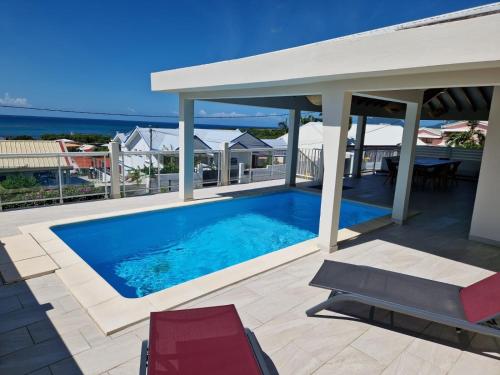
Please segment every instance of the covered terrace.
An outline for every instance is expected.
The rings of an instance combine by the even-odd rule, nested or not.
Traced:
[[[323,115],[324,172],[319,236],[318,242],[323,251],[337,250],[338,222],[343,180],[343,167],[350,115],[357,115],[361,125],[366,124],[366,116],[404,118],[405,123],[393,204],[392,220],[401,225],[407,219],[419,123],[421,119],[444,119],[489,120],[489,126],[469,233],[469,238],[492,244],[500,244],[498,225],[500,206],[497,193],[500,177],[496,163],[500,156],[500,46],[492,35],[500,35],[500,6],[499,3],[477,8],[266,54],[230,61],[153,73],[151,79],[153,91],[179,93],[180,133],[180,195],[183,200],[193,199],[192,173],[185,172],[193,170],[193,116],[195,99],[289,109],[289,134],[286,185],[295,185],[298,134],[301,111],[321,111]],[[359,166],[364,126],[359,126],[355,164]]]

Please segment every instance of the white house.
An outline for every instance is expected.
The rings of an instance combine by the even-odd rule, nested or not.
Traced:
[[[259,153],[241,152],[235,150],[258,149],[272,149],[272,146],[247,132],[243,132],[237,129],[233,130],[221,129],[200,129],[194,129],[193,145],[195,151],[207,151],[201,155],[206,155],[202,162],[208,164],[217,162],[218,155],[224,150],[224,144],[227,144],[229,149],[234,151],[231,155],[231,164],[236,170],[239,163],[243,163],[248,166],[254,166],[258,162]],[[179,129],[137,127],[127,134],[121,133],[116,134],[113,140],[121,145],[121,150],[127,152],[172,151],[179,151]],[[124,163],[126,170],[137,168],[142,168],[149,165],[149,157],[144,155],[126,155],[124,158]],[[152,155],[151,160],[154,167],[158,167],[158,155]],[[160,167],[162,167],[162,158],[161,156]]]
[[[403,132],[403,126],[399,125],[385,124],[366,124],[365,137],[364,146],[395,146],[401,144]],[[321,149],[323,146],[323,126],[322,122],[310,122],[299,127],[299,138],[298,142],[299,148],[316,148]],[[347,136],[348,141],[348,145],[354,145],[358,126],[357,124],[352,124]],[[279,138],[286,144],[288,140],[288,133]]]
[[[337,248],[339,218],[346,150],[350,115],[357,115],[362,126],[366,123],[366,117],[387,117],[404,119],[400,159],[393,203],[392,218],[395,223],[402,224],[407,219],[419,123],[421,119],[444,120],[489,120],[489,125],[484,150],[469,234],[470,238],[490,243],[500,244],[500,201],[497,196],[500,182],[500,67],[500,2],[479,7],[307,45],[239,59],[152,73],[151,84],[153,91],[179,94],[179,127],[182,134],[180,176],[180,197],[185,200],[193,199],[193,143],[194,101],[201,100],[287,109],[289,113],[288,159],[286,183],[294,186],[298,151],[300,111],[322,112],[323,122],[324,172],[318,242],[319,247],[331,252]]]

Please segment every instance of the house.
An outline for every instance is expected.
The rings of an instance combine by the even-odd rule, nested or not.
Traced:
[[[418,134],[418,138],[424,145],[437,146],[447,146],[447,142],[451,134],[458,133],[466,132],[470,130],[470,125],[468,121],[459,121],[444,125],[439,128],[430,128],[426,127],[420,128]],[[479,121],[475,129],[480,132],[486,136],[488,129],[488,121]]]
[[[435,128],[423,127],[418,130],[418,139],[422,145],[435,146],[445,146],[445,143],[443,139],[443,135],[441,129]]]
[[[199,154],[198,161],[209,166],[218,163],[218,156],[224,149],[224,144],[228,143],[228,148],[233,151],[231,155],[231,163],[232,169],[237,169],[239,164],[243,163],[247,166],[256,167],[263,156],[267,158],[267,153],[259,152],[243,152],[248,149],[267,149],[272,150],[272,146],[247,132],[243,132],[237,129],[233,130],[221,129],[194,129],[193,146],[197,152],[207,151]],[[128,134],[118,133],[112,140],[120,144],[122,151],[129,152],[168,151],[179,151],[179,129],[137,127]],[[149,157],[144,155],[125,155],[123,162],[126,170],[149,166]],[[152,164],[156,169],[160,158],[160,169],[165,164],[162,160],[165,156],[151,155]]]
[[[19,154],[25,155],[44,154],[67,152],[64,142],[39,140],[0,140],[0,171],[0,181],[5,180],[8,176],[17,175],[22,175],[28,177],[35,177],[38,182],[43,185],[57,185],[60,177],[65,181],[69,181],[70,177],[70,172],[73,168],[72,163],[69,157],[62,157],[50,156],[44,157],[40,156],[26,157],[20,157]],[[9,154],[18,154],[15,156],[9,157]],[[62,172],[59,177],[59,170]]]
[[[465,120],[490,121],[485,145],[469,233],[469,238],[488,243],[500,244],[498,187],[500,183],[500,171],[497,164],[500,159],[500,43],[492,36],[500,35],[500,4],[497,3],[302,46],[244,58],[151,73],[152,91],[179,94],[179,130],[182,134],[180,176],[180,197],[186,201],[193,198],[193,130],[195,101],[211,101],[285,109],[289,111],[288,157],[286,183],[291,186],[295,184],[301,111],[322,112],[323,122],[324,173],[318,243],[319,247],[327,252],[337,250],[339,217],[344,170],[343,166],[347,144],[350,116],[358,116],[358,125],[365,126],[367,117],[384,117],[404,119],[400,156],[392,210],[392,220],[399,225],[407,220],[418,131],[420,120],[453,121]],[[360,143],[357,154],[358,161],[362,147]]]
[[[403,129],[402,125],[382,124],[366,124],[365,137],[364,146],[396,146],[401,144]],[[310,122],[299,127],[299,140],[298,142],[299,148],[312,148],[321,149],[323,144],[323,126],[322,122]],[[358,126],[357,124],[352,124],[348,132],[348,145],[354,145]],[[288,139],[288,133],[279,138],[286,144]]]

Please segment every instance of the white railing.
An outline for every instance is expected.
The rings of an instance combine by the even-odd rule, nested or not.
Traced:
[[[116,156],[109,152],[76,152],[29,154],[0,154],[2,165],[0,172],[0,179],[8,175],[22,175],[37,180],[34,186],[11,188],[5,188],[4,183],[0,183],[0,208],[16,208],[55,203],[60,204],[80,200],[130,196],[175,191],[179,189],[179,151],[123,152],[118,151]],[[227,144],[223,150],[195,150],[195,167],[193,174],[195,188],[280,179],[285,177],[287,160],[286,149],[255,148],[251,149],[229,149]],[[447,147],[425,146],[417,146],[416,153],[419,157],[448,158],[462,161],[458,174],[477,178],[483,151]],[[296,175],[301,178],[321,182],[323,171],[323,149],[306,149],[300,148],[298,154]],[[384,158],[400,154],[397,146],[368,146],[363,149],[362,169],[363,173],[373,173],[384,168]],[[353,148],[347,147],[345,175],[353,175],[352,157]],[[114,165],[119,176],[111,173]]]
[[[321,181],[323,173],[323,150],[317,148],[307,149],[299,149],[297,161],[297,170],[296,175],[301,178],[316,181]]]
[[[0,187],[0,211],[4,208],[13,208],[35,206],[50,203],[63,203],[94,198],[107,198],[109,194],[110,179],[102,177],[107,174],[106,167],[109,161],[109,152],[66,152],[64,153],[15,154],[0,154],[0,159],[4,181]],[[91,159],[90,168],[80,168],[77,161],[84,159]],[[11,179],[12,187],[5,183]],[[102,161],[101,166],[93,161]]]
[[[282,148],[253,148],[251,149],[230,149],[228,155],[229,161],[227,164],[228,171],[221,170],[221,174],[228,173],[228,183],[247,183],[285,178],[286,164],[286,149]]]

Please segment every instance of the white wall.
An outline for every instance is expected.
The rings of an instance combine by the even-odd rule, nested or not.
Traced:
[[[493,244],[500,245],[500,169],[499,165],[500,161],[500,86],[496,86],[494,90],[491,106],[489,120],[489,127],[484,149],[473,214],[470,232],[470,239]]]

